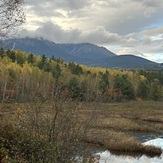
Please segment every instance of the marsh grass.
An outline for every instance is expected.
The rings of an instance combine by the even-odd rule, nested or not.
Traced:
[[[22,160],[28,161],[33,159],[37,162],[64,162],[68,160],[73,163],[73,157],[78,153],[79,147],[85,142],[100,146],[113,152],[122,152],[142,154],[146,154],[152,156],[161,154],[161,149],[150,146],[144,146],[132,135],[137,134],[158,134],[163,133],[163,110],[161,102],[155,102],[151,101],[139,102],[132,101],[127,103],[91,103],[64,101],[59,101],[55,103],[25,103],[21,104],[17,103],[6,103],[0,104],[1,134],[3,131],[3,136],[0,135],[1,140],[1,149],[0,153],[2,158],[8,155],[13,158],[17,157]],[[8,146],[4,146],[4,140],[8,142]],[[7,126],[12,126],[12,129],[8,128],[6,131]],[[12,155],[10,151],[14,151],[15,155]],[[18,145],[12,143],[15,142],[19,142]],[[31,153],[27,151],[36,151]],[[34,156],[36,152],[38,156]],[[41,146],[37,146],[38,143]],[[6,132],[9,130],[9,133]]]
[[[154,154],[159,155],[162,153],[161,149],[149,146],[143,146],[140,141],[137,140],[133,135],[139,134],[148,135],[158,135],[163,133],[163,106],[162,102],[155,102],[151,101],[141,102],[136,102],[132,102],[124,103],[105,103],[101,104],[98,113],[98,117],[95,125],[92,126],[92,131],[88,134],[87,141],[90,142],[100,144],[106,148],[110,150],[116,151],[120,151],[135,152],[143,154],[152,155]],[[82,111],[83,116],[89,115],[89,110],[85,111]]]

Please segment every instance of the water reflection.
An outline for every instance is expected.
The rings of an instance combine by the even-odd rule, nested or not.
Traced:
[[[96,154],[101,156],[100,157],[99,163],[163,163],[163,154],[159,157],[150,158],[144,155],[143,155],[140,157],[123,156],[119,156],[111,154],[109,151],[105,151],[105,152],[98,153]]]
[[[163,138],[163,134],[159,135],[145,135],[141,134],[143,135],[139,134],[134,134],[136,135],[132,135],[139,140],[139,141],[144,142],[154,139],[159,138]]]
[[[144,155],[137,157],[128,156],[122,155],[115,155],[109,152],[110,151],[107,151],[103,152],[99,152],[96,154],[100,156],[100,158],[99,163],[163,163],[163,152],[162,155],[159,157],[155,157],[151,158],[145,155]],[[147,141],[144,143],[142,144],[147,145],[151,145],[162,148],[163,151],[163,141],[162,137],[161,137]]]

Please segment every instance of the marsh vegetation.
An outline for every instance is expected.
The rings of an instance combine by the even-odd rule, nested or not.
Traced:
[[[1,159],[6,158],[16,160],[19,162],[23,161],[24,162],[75,162],[76,155],[80,152],[84,154],[87,157],[91,156],[88,150],[88,146],[94,146],[109,150],[114,153],[119,152],[131,153],[134,155],[140,155],[145,154],[151,156],[159,156],[162,151],[158,148],[150,146],[143,146],[142,144],[134,135],[140,134],[147,135],[159,135],[163,133],[163,111],[161,102],[155,102],[150,101],[142,102],[114,103],[91,103],[62,101],[55,103],[6,103],[0,105],[1,113],[1,134],[0,138],[1,142]]]

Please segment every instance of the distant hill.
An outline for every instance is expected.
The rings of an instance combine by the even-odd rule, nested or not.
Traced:
[[[75,44],[57,44],[53,42],[39,38],[21,38],[19,39],[12,39],[4,41],[3,40],[4,48],[7,49],[19,49],[27,53],[32,53],[37,55],[41,55],[44,54],[48,57],[52,57],[53,56],[57,58],[61,58],[65,61],[68,62],[72,61],[77,63],[79,64],[83,64],[89,66],[97,67],[114,68],[125,68],[123,69],[130,68],[157,68],[161,65],[143,58],[131,55],[124,55],[118,56],[110,51],[103,47],[100,47],[96,45],[87,43]]]
[[[19,49],[27,53],[32,53],[37,55],[41,55],[44,54],[48,57],[56,56],[54,57],[58,58],[61,58],[65,60],[66,61],[73,61],[76,59],[72,55],[61,48],[56,44],[53,42],[45,40],[41,38],[33,39],[35,38],[22,38],[18,39],[13,39],[7,40],[4,42],[3,42],[5,50],[6,49]]]
[[[90,66],[102,66],[103,64],[106,60],[107,59],[111,57],[115,57],[117,55],[103,47],[100,47],[96,45],[88,43],[82,43],[80,44],[58,44],[59,46],[67,52],[71,54],[76,57],[76,62],[82,64],[84,64]]]
[[[141,57],[136,56],[128,54],[124,55],[122,55],[114,57],[112,57],[108,59],[106,65],[104,66],[111,68],[125,68],[123,69],[131,68],[129,69],[136,68],[158,68],[160,65],[158,63],[150,61]]]
[[[4,42],[3,42],[5,49],[19,49],[27,53],[33,53],[37,55],[41,55],[44,54],[48,57],[54,56],[54,57],[58,58],[62,58],[63,60],[67,62],[72,61],[89,66],[98,66],[102,65],[104,61],[110,57],[115,56],[117,55],[104,48],[105,47],[100,47],[96,45],[86,43],[80,44],[57,44],[53,42],[39,38],[21,38],[19,39],[11,39]]]

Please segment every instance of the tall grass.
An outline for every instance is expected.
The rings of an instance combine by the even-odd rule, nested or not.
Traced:
[[[75,162],[77,154],[81,153],[86,156],[84,161],[89,161],[90,152],[88,150],[85,142],[101,146],[112,151],[131,152],[137,152],[143,154],[153,155],[154,154],[158,155],[162,153],[161,149],[149,146],[143,146],[140,141],[133,137],[134,134],[158,134],[163,132],[163,112],[162,103],[158,102],[154,104],[151,102],[140,102],[118,103],[85,103],[58,100],[53,103],[27,103],[21,104],[17,103],[9,104],[0,104],[0,117],[1,121],[0,128],[0,160],[6,159],[19,162],[37,162],[70,163]]]

